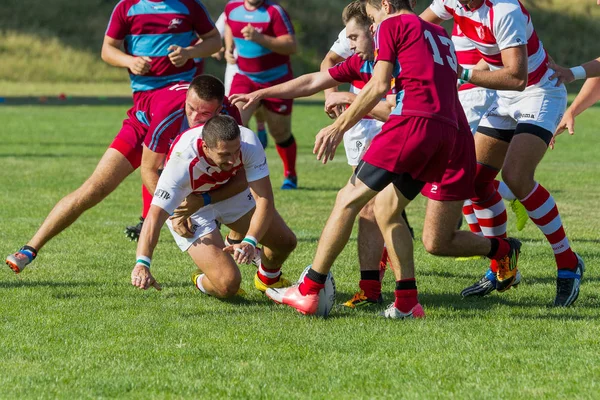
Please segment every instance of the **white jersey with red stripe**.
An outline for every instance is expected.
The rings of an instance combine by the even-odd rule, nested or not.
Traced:
[[[458,63],[465,69],[472,69],[478,64],[482,57],[472,41],[465,36],[456,23],[453,25],[452,36],[451,38],[454,45]],[[479,87],[469,83],[465,83],[458,88],[459,92]]]
[[[508,48],[526,45],[528,57],[528,87],[539,83],[547,71],[548,55],[534,29],[530,14],[518,0],[485,0],[478,8],[471,10],[466,8],[457,0],[433,0],[430,9],[440,18],[446,20],[453,19],[462,34],[472,42],[483,58],[489,65],[492,71],[503,67],[501,56],[501,51]]]
[[[248,183],[270,176],[265,152],[256,135],[250,129],[240,126],[241,136],[241,154],[231,170],[225,172],[211,162],[202,150],[202,137],[203,125],[189,130],[182,134],[173,145],[164,170],[159,179],[152,203],[158,206],[170,214],[177,208],[188,195],[194,192],[199,193],[209,192],[226,184],[243,167]]]

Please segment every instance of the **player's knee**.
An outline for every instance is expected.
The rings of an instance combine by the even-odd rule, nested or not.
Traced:
[[[371,201],[365,205],[360,211],[359,216],[364,219],[367,220],[371,221],[375,221],[375,207],[374,203]]]
[[[241,282],[241,276],[237,275],[229,279],[220,280],[219,282],[214,284],[214,288],[216,297],[223,298],[228,298],[232,297],[236,295],[240,288]]]
[[[348,185],[339,191],[336,200],[336,205],[345,209],[350,209],[354,210],[357,215],[362,207],[360,199],[357,195],[356,191],[350,186]]]
[[[88,180],[77,190],[76,194],[79,202],[84,205],[92,205],[96,204],[101,201],[109,195],[111,191],[106,186],[90,180]]]
[[[506,167],[502,172],[502,176],[503,180],[509,188],[515,195],[518,198],[523,198],[528,195],[527,190],[533,184],[534,178],[528,174],[523,172],[516,168]]]
[[[438,237],[425,231],[423,233],[422,240],[425,250],[430,254],[438,256],[444,256],[448,254],[448,244],[446,243]]]

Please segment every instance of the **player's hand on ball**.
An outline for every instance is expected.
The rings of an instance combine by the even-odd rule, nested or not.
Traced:
[[[321,161],[325,164],[334,158],[336,149],[342,140],[343,134],[333,124],[320,130],[316,137],[315,144],[313,151],[313,154],[317,154],[317,159]]]
[[[571,112],[567,111],[564,115],[559,124],[549,144],[550,149],[554,149],[556,137],[561,134],[567,129],[570,135],[574,135],[575,118]]]
[[[228,246],[222,250],[231,254],[237,264],[249,264],[253,261],[255,251],[255,247],[250,244],[246,242],[241,242],[241,243]]]
[[[129,66],[130,71],[135,75],[144,75],[150,70],[151,66],[151,58],[146,56],[141,56],[139,57],[133,57],[131,64]]]
[[[162,290],[161,286],[158,283],[154,278],[150,272],[149,268],[145,266],[140,264],[136,264],[131,274],[131,281],[132,285],[141,289],[145,290],[149,288],[149,287],[153,287],[157,290]]]
[[[172,45],[167,49],[169,52],[168,56],[172,64],[178,67],[182,67],[190,58],[188,51],[184,48],[176,45]]]

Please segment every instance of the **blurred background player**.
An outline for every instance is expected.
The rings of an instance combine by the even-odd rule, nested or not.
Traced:
[[[6,262],[14,272],[19,273],[31,262],[46,243],[77,220],[82,213],[95,206],[115,190],[122,181],[141,165],[142,179],[145,186],[153,193],[171,141],[188,128],[203,124],[212,117],[220,113],[229,114],[240,120],[237,108],[233,107],[223,95],[223,85],[217,78],[206,75],[194,79],[190,85],[178,83],[152,92],[143,97],[128,113],[129,119],[124,122],[124,128],[116,137],[99,162],[95,170],[82,186],[59,201],[48,215],[33,237],[20,250],[6,258]]]
[[[534,29],[530,15],[518,0],[434,0],[431,5],[421,16],[426,20],[438,24],[443,20],[452,19],[477,48],[490,70],[460,69],[459,79],[479,86],[497,90],[497,98],[481,121],[475,137],[477,156],[476,196],[471,199],[474,203],[486,201],[485,208],[489,214],[500,215],[504,206],[493,182],[501,168],[503,180],[524,206],[532,220],[545,236],[554,253],[557,269],[555,306],[569,306],[577,299],[581,280],[585,267],[582,259],[572,251],[554,199],[546,189],[535,181],[534,174],[546,151],[567,104],[567,94],[564,85],[556,86],[556,81],[549,80],[553,73],[547,66],[548,56]],[[501,275],[496,273],[496,290],[504,291],[517,282],[517,269]],[[489,227],[496,236],[505,231],[506,222],[498,217]],[[483,285],[493,273],[489,269],[482,279],[473,286]]]
[[[151,286],[159,287],[150,272],[151,258],[159,237],[161,228],[168,218],[186,197],[195,192],[210,198],[212,191],[217,190],[243,170],[248,183],[245,191],[215,204],[208,204],[192,215],[190,235],[184,238],[171,229],[177,244],[182,251],[187,251],[200,270],[193,278],[194,283],[200,291],[221,298],[231,297],[240,291],[241,273],[236,263],[251,263],[258,243],[263,243],[261,261],[254,279],[254,286],[261,291],[291,284],[281,276],[281,266],[296,246],[296,237],[276,211],[265,153],[257,137],[251,130],[239,126],[235,120],[226,116],[214,116],[203,126],[189,130],[178,138],[171,151],[164,171],[159,180],[152,204],[138,244],[136,264],[131,275],[133,285],[145,289]],[[246,235],[241,243],[226,246],[217,227],[215,219]]]
[[[225,57],[228,63],[237,63],[239,71],[233,78],[230,94],[243,94],[284,82],[293,78],[290,60],[290,56],[296,52],[296,40],[293,26],[287,12],[278,4],[269,0],[235,0],[227,3],[225,10],[226,19],[225,40]],[[265,111],[265,119],[269,129],[269,133],[274,139],[276,149],[283,163],[284,175],[282,189],[297,189],[296,159],[297,147],[291,128],[291,115],[294,101],[270,98],[262,101]],[[241,110],[241,103],[239,107],[245,127],[259,104],[255,105],[251,109]],[[234,57],[234,50],[237,50],[237,58]]]
[[[237,65],[237,49],[234,49],[233,56],[227,60],[224,78],[225,92],[226,96],[230,95],[231,86],[234,75],[240,71]],[[268,135],[266,130],[264,110],[263,107],[258,107],[254,114],[254,118],[256,122],[256,133],[263,147],[266,148],[268,143]],[[225,38],[226,19],[224,11],[216,21],[215,25],[223,39]],[[225,49],[223,46],[219,52],[214,54],[213,57],[218,60],[222,60]]]
[[[134,108],[155,90],[177,82],[190,82],[196,74],[197,67],[193,59],[209,56],[221,46],[220,38],[206,9],[200,1],[192,0],[176,0],[166,3],[158,1],[123,0],[116,5],[111,15],[102,48],[102,59],[110,65],[128,69],[133,93]],[[142,189],[143,210],[138,226],[128,226],[125,231],[126,235],[133,240],[137,239],[141,225],[150,205],[152,194],[144,185]],[[124,121],[122,131],[124,137],[129,130],[130,117]],[[132,150],[126,147],[118,148],[125,153]]]

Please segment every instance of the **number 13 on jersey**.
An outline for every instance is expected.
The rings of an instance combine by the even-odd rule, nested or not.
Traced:
[[[446,56],[446,61],[451,68],[452,68],[454,72],[457,72],[457,61],[454,46],[452,41],[450,38],[440,35],[436,35],[440,42],[442,46],[448,48],[449,55]],[[424,35],[430,44],[431,45],[434,62],[441,65],[445,65],[444,60],[441,55],[440,50],[436,41],[433,34],[429,30],[424,30]]]

